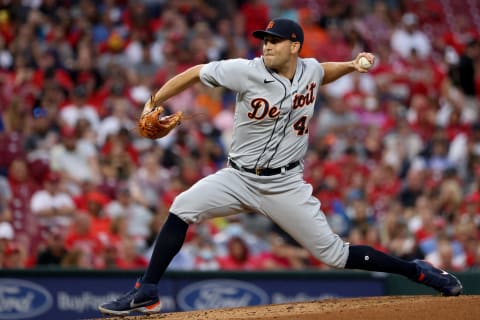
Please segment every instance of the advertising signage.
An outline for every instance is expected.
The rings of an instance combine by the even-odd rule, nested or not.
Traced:
[[[380,277],[345,278],[322,277],[300,276],[290,277],[280,274],[272,276],[260,273],[248,274],[216,274],[213,278],[207,273],[185,273],[180,275],[167,276],[159,283],[159,293],[164,312],[184,311],[260,305],[348,297],[377,296],[384,294],[384,279]],[[135,276],[128,274],[101,276],[96,273],[69,275],[56,274],[52,275],[37,274],[33,273],[17,275],[11,274],[0,279],[0,319],[82,319],[102,316],[96,308],[100,303],[116,298],[127,290],[135,282]]]

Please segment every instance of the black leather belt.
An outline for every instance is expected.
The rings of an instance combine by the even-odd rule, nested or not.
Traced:
[[[235,163],[231,160],[229,160],[229,163],[231,167],[237,170],[242,171],[248,172],[259,176],[270,176],[274,175],[279,174],[285,171],[290,170],[296,167],[300,164],[300,161],[296,161],[291,163],[286,166],[278,168],[253,168],[255,169],[245,168],[240,166]]]

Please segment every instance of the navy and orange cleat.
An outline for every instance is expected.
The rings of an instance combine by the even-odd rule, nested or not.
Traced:
[[[160,312],[161,308],[161,303],[158,297],[157,285],[153,284],[142,284],[137,280],[134,288],[115,300],[101,304],[98,308],[101,313],[109,315],[124,316],[128,315],[132,312],[139,312],[145,314],[151,314]]]
[[[463,287],[460,281],[453,275],[443,270],[437,268],[425,261],[421,260],[413,260],[417,267],[417,277],[416,282],[426,285],[433,288],[438,291],[444,296],[457,296],[463,293]]]

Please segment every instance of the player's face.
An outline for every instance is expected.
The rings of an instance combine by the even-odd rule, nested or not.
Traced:
[[[293,54],[297,52],[297,46],[300,44],[297,42],[293,42],[289,40],[271,36],[267,36],[264,38],[263,51],[263,57],[265,65],[269,68],[274,70],[278,70],[282,69],[291,61]]]

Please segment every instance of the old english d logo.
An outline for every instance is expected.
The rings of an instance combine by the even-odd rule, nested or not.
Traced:
[[[295,33],[292,33],[291,37],[292,39],[296,39],[297,37]]]
[[[274,25],[274,21],[270,21],[268,25],[267,26],[267,30],[270,29],[272,29]]]

